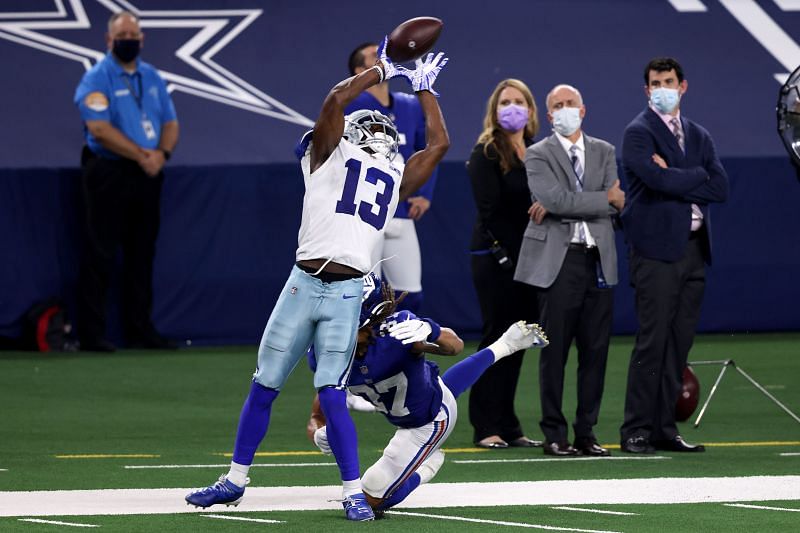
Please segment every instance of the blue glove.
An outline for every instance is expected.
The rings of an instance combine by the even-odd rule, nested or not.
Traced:
[[[388,40],[388,37],[384,37],[384,39],[378,48],[377,53],[379,60],[383,66],[384,80],[387,80],[398,77],[404,77],[411,82],[412,80],[412,75],[414,71],[412,71],[400,65],[395,65],[386,54],[386,48]]]
[[[439,93],[432,88],[435,81],[441,71],[448,62],[450,58],[445,57],[442,51],[437,54],[429,53],[424,60],[421,58],[416,60],[416,69],[410,73],[412,76],[410,81],[415,92],[426,90],[438,97]]]

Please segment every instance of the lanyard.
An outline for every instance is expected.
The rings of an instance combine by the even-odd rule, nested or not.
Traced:
[[[129,78],[132,77],[127,74],[123,74],[122,77],[125,84],[129,90],[130,93],[133,97],[136,103],[137,107],[144,117],[144,112],[142,108],[143,93],[142,89],[142,85],[141,72],[137,76],[139,92],[134,91],[133,87],[130,82]]]

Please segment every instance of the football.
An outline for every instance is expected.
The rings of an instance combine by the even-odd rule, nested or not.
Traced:
[[[386,54],[394,63],[400,63],[412,61],[429,52],[437,40],[443,28],[443,23],[440,19],[433,17],[416,17],[403,22],[392,31],[388,38]]]
[[[675,415],[676,421],[686,421],[694,412],[699,402],[700,390],[699,382],[691,367],[687,366],[683,372],[683,384],[677,401]]]

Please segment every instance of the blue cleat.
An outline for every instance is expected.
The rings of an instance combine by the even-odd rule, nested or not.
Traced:
[[[238,506],[243,497],[244,491],[244,487],[239,487],[226,479],[225,475],[221,475],[216,483],[210,486],[196,490],[188,494],[185,498],[186,502],[197,507],[205,508],[215,504],[224,504],[228,506]]]
[[[342,503],[347,519],[353,521],[371,521],[375,519],[375,516],[363,493],[358,493],[344,499]]]

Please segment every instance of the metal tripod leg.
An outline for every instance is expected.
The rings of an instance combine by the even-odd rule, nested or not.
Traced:
[[[721,370],[715,382],[694,423],[694,427],[697,428],[720,382],[728,367],[732,366],[750,382],[754,386],[788,414],[796,421],[800,424],[800,418],[771,394],[739,367],[735,363],[731,358],[726,360],[706,361],[697,361],[688,363],[689,366],[709,365],[723,365]]]

